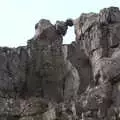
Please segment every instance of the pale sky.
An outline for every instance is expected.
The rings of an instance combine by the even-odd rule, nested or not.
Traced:
[[[34,33],[34,26],[39,20],[43,18],[48,19],[53,23],[55,23],[56,20],[65,20],[68,18],[74,18],[72,19],[79,17],[81,13],[98,12],[99,12],[100,9],[111,6],[115,6],[120,8],[120,0],[0,0],[0,46],[5,46],[16,47],[22,45],[26,45],[27,40],[33,37]],[[73,27],[68,30],[68,34],[64,37],[64,43],[69,43],[75,39]]]

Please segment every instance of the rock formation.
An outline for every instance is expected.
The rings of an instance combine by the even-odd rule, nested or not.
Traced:
[[[49,20],[41,19],[35,26],[35,34],[32,39],[28,40],[27,46],[21,46],[17,48],[13,48],[1,47],[0,50],[0,120],[119,120],[120,118],[120,43],[120,12],[118,8],[114,7],[102,9],[98,14],[93,13],[83,14],[77,19],[68,19],[64,22],[65,21],[56,21],[56,24],[54,26]],[[63,42],[63,36],[67,33],[67,29],[72,26],[74,26],[76,36],[75,41],[70,44],[66,45],[62,44]]]

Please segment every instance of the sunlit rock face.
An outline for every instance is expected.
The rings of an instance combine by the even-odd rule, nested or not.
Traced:
[[[113,7],[109,7],[101,10],[98,14],[94,13],[81,14],[81,16],[76,19],[68,19],[64,22],[65,21],[56,21],[55,25],[51,24],[50,20],[42,19],[35,25],[35,34],[32,39],[28,40],[27,46],[21,46],[17,48],[9,48],[5,47],[0,49],[0,120],[82,120],[120,120],[120,43],[120,13],[119,8]],[[63,45],[63,38],[67,33],[67,29],[72,26],[74,26],[76,36],[75,41],[67,45]]]

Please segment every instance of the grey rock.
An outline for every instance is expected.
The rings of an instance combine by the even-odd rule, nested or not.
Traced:
[[[120,118],[120,34],[120,12],[118,8],[114,7],[102,9],[98,14],[93,13],[83,14],[78,18],[74,20],[72,19],[68,19],[64,22],[65,21],[56,21],[56,24],[54,26],[49,20],[41,19],[35,26],[35,34],[32,39],[28,40],[27,46],[21,46],[16,48],[0,47],[0,120],[119,120]],[[73,25],[75,29],[76,40],[70,44],[66,45],[62,44],[63,40],[63,36],[67,33],[67,29]]]
[[[42,39],[39,37],[43,34],[41,32],[37,39],[35,35],[35,41],[34,39],[30,41],[28,47],[30,47],[30,55],[31,57],[29,65],[29,73],[28,71],[29,76],[27,81],[28,91],[30,94],[35,95],[42,96],[50,99],[54,99],[58,101],[62,100],[65,96],[68,98],[70,98],[72,96],[76,96],[78,90],[80,79],[77,71],[67,59],[67,51],[65,51],[65,49],[67,50],[67,48],[62,47],[62,36],[55,31],[55,29],[50,29],[50,31],[49,32],[49,28],[54,28],[54,24],[53,26],[50,22],[48,25],[48,21],[44,20],[44,22],[43,26],[40,20],[40,26],[46,31],[44,35],[48,37],[48,38],[47,40],[46,37],[42,37]],[[45,24],[45,21],[46,21],[46,27],[44,24]],[[49,38],[51,38],[51,43]],[[50,33],[50,37],[49,35]]]
[[[97,80],[101,83],[103,83],[107,81],[111,81],[109,82],[114,83],[118,81],[119,81],[120,68],[119,67],[120,61],[119,63],[120,59],[119,61],[120,57],[120,56],[118,53],[117,56],[109,58],[104,58],[100,59],[97,61],[95,66],[96,66],[94,70],[95,70],[95,77],[100,80]],[[97,77],[98,76],[100,77]]]
[[[111,24],[116,22],[120,22],[120,13],[119,8],[115,7],[111,7],[106,9],[105,7],[104,9],[100,11],[99,16],[99,22],[103,24]]]
[[[85,92],[83,92],[79,101],[77,104],[81,107],[80,110],[85,112],[82,113],[86,114],[85,110],[86,111],[91,111],[91,112],[95,111],[96,115],[95,117],[93,114],[92,118],[93,120],[96,116],[96,119],[118,119],[119,113],[119,101],[118,103],[119,96],[119,92],[118,88],[119,84],[119,63],[120,65],[119,58],[119,53],[120,49],[119,44],[119,23],[120,13],[119,9],[114,7],[109,7],[111,8],[106,8],[102,10],[101,10],[99,14],[84,14],[80,17],[78,19],[74,20],[75,31],[77,44],[79,44],[80,49],[82,49],[90,61],[91,66],[93,74],[92,73],[93,77],[90,83],[93,84],[87,88]],[[112,112],[108,112],[110,107],[112,109],[116,108],[117,112],[114,113],[113,118],[112,117]],[[78,108],[77,110],[80,115],[81,113]],[[82,80],[81,78],[81,82],[82,84]],[[117,104],[117,109],[116,107]]]
[[[66,25],[72,27],[73,25],[73,20],[71,19],[67,19],[66,21]]]
[[[24,47],[20,47],[15,49],[5,48],[0,48],[0,67],[1,65],[0,70],[0,86],[1,96],[7,95],[13,97],[21,92],[22,92],[22,88],[25,82],[26,74],[26,65],[28,56],[27,53],[26,49],[22,48]]]
[[[56,30],[59,35],[65,35],[67,31],[68,27],[66,23],[63,21],[56,21],[55,28],[56,26]]]
[[[64,85],[65,83],[64,90],[64,96],[66,99],[73,98],[76,96],[77,96],[80,84],[80,79],[77,69],[71,65],[73,64],[70,63],[70,61],[66,61],[66,70],[67,72],[64,77],[64,83],[65,81]]]
[[[80,94],[84,91],[86,90],[86,89],[90,84],[93,77],[92,74],[92,69],[90,61],[87,55],[86,55],[84,50],[80,48],[78,44],[75,42],[74,42],[69,45],[68,46],[68,57],[67,57],[73,65],[74,65],[78,72],[80,77],[80,84],[78,93]]]
[[[73,20],[72,19],[68,19],[64,22],[65,21],[56,21],[55,28],[56,28],[56,32],[60,35],[64,36],[67,32],[68,27],[72,27],[73,25]]]

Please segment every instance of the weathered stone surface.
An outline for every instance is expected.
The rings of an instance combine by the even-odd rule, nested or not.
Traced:
[[[43,34],[41,34],[36,38],[30,41],[29,42],[28,47],[30,51],[30,55],[31,57],[29,65],[28,79],[27,82],[28,92],[33,95],[36,95],[51,99],[54,99],[58,101],[62,100],[65,97],[69,98],[77,95],[77,93],[79,86],[80,78],[77,71],[75,67],[73,67],[71,63],[66,59],[67,51],[64,51],[64,49],[62,46],[62,36],[56,32],[55,27],[50,23],[48,24],[48,21],[44,20],[44,22],[43,26],[40,20],[40,26],[45,29],[43,30],[45,31],[49,30],[50,27],[55,29],[52,30],[52,28],[49,32],[45,32],[45,36],[48,36],[48,39],[46,39],[46,37],[38,38]],[[45,21],[47,22],[45,28],[44,27]],[[53,38],[52,39],[51,43],[49,38],[51,38]],[[50,35],[50,37],[49,37],[49,33]]]
[[[109,8],[104,8],[104,9],[100,11],[99,15],[99,19],[98,17],[100,23],[104,24],[108,24],[113,23],[120,22],[120,13],[119,8],[115,7],[111,7]]]
[[[22,89],[24,85],[26,78],[26,71],[27,67],[26,66],[28,55],[26,49],[27,48],[21,47],[15,49],[5,48],[0,48],[0,96],[4,97],[6,96],[11,97],[15,97],[18,93],[19,95],[21,91],[22,93]]]
[[[95,70],[95,76],[96,78],[94,79],[98,80],[99,83],[97,84],[103,84],[105,82],[110,81],[112,85],[113,83],[114,85],[114,83],[119,81],[120,69],[120,61],[119,63],[120,59],[120,55],[118,53],[117,56],[114,56],[110,58],[102,58],[97,61],[95,66],[96,66],[94,70]]]
[[[64,22],[65,21],[56,21],[55,25],[51,24],[49,20],[41,19],[35,26],[35,34],[32,39],[29,40],[27,46],[15,48],[9,48],[5,47],[0,49],[0,120],[119,120],[120,118],[120,43],[120,12],[118,8],[114,7],[102,9],[98,14],[93,13],[83,14],[78,18],[74,20],[72,19],[68,19]],[[68,27],[72,27],[73,25],[75,29],[76,41],[75,41],[68,45],[62,45],[63,37],[67,32]]]
[[[101,10],[99,14],[86,14],[75,20],[74,19],[76,38],[77,44],[79,44],[81,50],[82,49],[83,49],[91,62],[93,74],[93,79],[95,82],[91,81],[93,85],[86,90],[81,97],[79,104],[80,107],[82,107],[82,112],[78,112],[81,113],[83,119],[88,119],[89,117],[92,119],[104,119],[106,120],[119,119],[119,103],[118,101],[120,92],[119,91],[119,71],[120,73],[119,66],[120,62],[119,61],[119,50],[120,52],[119,45],[119,23],[120,13],[119,9],[114,7],[112,7],[105,9]],[[118,106],[115,105],[117,104]]]
[[[70,61],[75,67],[77,69],[81,80],[80,79],[79,94],[80,94],[84,91],[85,91],[86,88],[90,85],[92,78],[92,69],[91,64],[89,59],[85,53],[86,52],[82,49],[80,49],[80,46],[75,42],[71,43],[73,44],[68,45],[68,58]]]
[[[56,21],[55,28],[56,26],[56,30],[59,35],[65,35],[67,31],[68,27],[66,23],[63,21]]]
[[[68,27],[69,25],[69,27],[73,26],[73,20],[72,19],[68,19],[64,22],[65,21],[56,21],[55,28],[56,28],[56,32],[60,35],[64,35],[63,36],[66,34]]]

